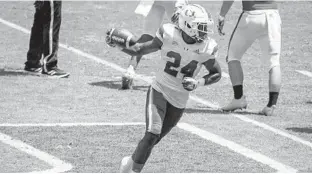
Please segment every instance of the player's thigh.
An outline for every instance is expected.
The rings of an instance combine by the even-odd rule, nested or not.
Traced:
[[[146,106],[146,128],[147,132],[149,132],[158,135],[161,133],[162,128],[163,124],[163,120],[164,120],[167,108],[167,101],[160,92],[156,91],[154,88],[150,87],[147,93]]]
[[[247,50],[252,44],[255,40],[257,36],[256,37],[257,34],[255,30],[254,32],[253,26],[248,22],[249,15],[245,12],[240,15],[236,25],[231,35],[229,42],[228,48],[227,61],[237,60],[241,60],[244,54]]]
[[[165,13],[165,8],[162,6],[155,3],[154,3],[151,9],[148,14],[145,18],[144,21],[144,33],[147,34],[154,36],[155,36],[156,33],[158,29],[161,25],[163,21]]]
[[[174,106],[168,102],[167,101],[167,105],[166,114],[163,123],[163,125],[160,137],[162,138],[163,137],[170,132],[173,127],[175,127],[181,118],[183,114],[184,110],[184,108],[178,108]]]
[[[262,53],[262,60],[269,68],[270,69],[275,66],[279,66],[280,64],[281,41],[281,20],[279,14],[277,10],[273,10],[266,12],[267,23],[266,27],[267,31],[268,32],[259,39]]]

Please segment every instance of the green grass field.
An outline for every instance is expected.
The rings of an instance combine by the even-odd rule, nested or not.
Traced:
[[[41,171],[85,173],[114,173],[119,171],[119,164],[123,156],[130,155],[133,151],[144,132],[145,108],[145,99],[148,85],[145,81],[137,79],[133,90],[120,90],[122,69],[127,67],[129,56],[105,45],[105,31],[111,27],[125,28],[137,34],[142,32],[143,18],[135,14],[134,10],[138,2],[120,1],[98,1],[78,2],[64,1],[60,37],[61,46],[59,50],[59,66],[72,74],[68,79],[54,79],[43,76],[30,75],[22,71],[26,57],[29,41],[29,34],[22,29],[31,30],[34,11],[31,1],[19,2],[1,1],[0,6],[0,76],[1,80],[0,103],[0,173]],[[312,2],[279,2],[282,21],[283,39],[281,61],[283,80],[276,116],[266,117],[256,114],[266,105],[268,98],[268,69],[261,65],[259,47],[257,42],[247,51],[242,62],[245,76],[244,89],[249,109],[232,113],[222,113],[216,106],[223,106],[232,99],[232,90],[229,78],[223,77],[219,83],[206,87],[202,87],[191,94],[205,101],[190,100],[180,125],[176,128],[156,146],[143,171],[151,173],[220,173],[231,173],[312,172],[312,78],[299,73],[295,70],[312,72]],[[226,36],[221,37],[214,35],[220,46],[219,60],[223,71],[227,73],[227,67],[225,60],[228,40],[240,13],[240,3],[236,2],[229,13],[225,27]],[[155,75],[159,54],[155,53],[143,58],[137,72],[147,78]],[[222,2],[198,2],[216,17]],[[5,22],[15,23],[16,27]],[[184,125],[190,125],[190,130]]]

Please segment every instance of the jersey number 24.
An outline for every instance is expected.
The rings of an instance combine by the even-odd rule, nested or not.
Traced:
[[[179,68],[181,63],[181,58],[182,58],[180,54],[176,52],[170,51],[167,53],[167,57],[174,59],[174,61],[173,62],[167,61],[164,71],[169,74],[175,77],[177,77],[178,73],[178,71],[170,68],[172,67]],[[198,61],[194,60],[193,60],[185,66],[181,68],[180,72],[185,75],[182,77],[193,77],[195,71],[197,67]]]

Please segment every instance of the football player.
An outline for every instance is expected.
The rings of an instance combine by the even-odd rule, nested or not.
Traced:
[[[251,1],[242,1],[242,6],[243,10],[240,16],[230,39],[228,49],[227,58],[229,73],[234,93],[234,99],[226,106],[222,108],[225,111],[233,111],[237,109],[247,108],[247,103],[246,98],[243,94],[243,70],[240,62],[245,52],[252,44],[255,40],[259,39],[263,57],[263,61],[267,64],[269,72],[269,99],[268,104],[259,113],[268,116],[272,116],[275,109],[281,86],[280,52],[281,50],[281,20],[276,2],[271,0],[269,1]],[[223,2],[220,12],[219,21],[219,31],[220,35],[223,35],[224,18],[234,1],[229,1],[227,0]]]
[[[216,59],[218,51],[218,46],[216,42],[207,35],[213,34],[214,23],[212,18],[201,5],[190,4],[185,6],[174,14],[174,21],[163,25],[159,28],[153,40],[143,43],[137,43],[132,46],[123,47],[123,51],[131,55],[143,55],[160,50],[161,52],[161,69],[157,72],[156,77],[153,81],[147,93],[146,106],[146,130],[144,135],[131,156],[124,157],[121,162],[120,171],[125,173],[132,172],[141,172],[155,145],[176,126],[183,113],[189,98],[189,93],[194,90],[199,86],[210,85],[219,81],[221,77],[221,69]],[[209,72],[204,76],[199,78],[195,78],[203,65]],[[115,36],[114,33],[109,32],[107,37]],[[107,42],[113,46],[114,43]],[[108,42],[113,39],[107,39]]]
[[[152,40],[157,30],[161,25],[164,19],[165,15],[167,15],[168,19],[170,19],[172,15],[177,8],[179,8],[188,3],[188,0],[176,0],[164,1],[152,0],[150,1],[142,0],[138,6],[136,10],[136,12],[145,16],[144,23],[144,34],[141,35],[137,42],[141,43]],[[129,63],[127,70],[123,75],[122,78],[122,89],[131,89],[132,87],[133,80],[133,76],[138,65],[142,57],[141,55],[139,56],[132,56]],[[146,9],[149,10],[146,15]],[[141,8],[139,7],[142,6]]]

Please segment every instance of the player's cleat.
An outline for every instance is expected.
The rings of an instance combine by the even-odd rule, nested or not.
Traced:
[[[44,74],[58,78],[65,78],[69,76],[70,75],[69,73],[62,70],[56,67],[51,67],[53,68],[47,68],[46,72],[44,69],[42,72]]]
[[[246,109],[247,107],[247,103],[246,98],[247,97],[243,96],[239,99],[234,99],[226,106],[221,108],[222,111],[234,111],[238,109]]]
[[[132,89],[133,81],[133,80],[135,73],[133,66],[130,65],[125,73],[123,74],[122,79],[122,87],[120,88],[125,89]]]
[[[37,74],[41,74],[42,72],[42,66],[40,65],[35,66],[31,66],[26,63],[24,69],[26,71]]]
[[[123,158],[120,165],[119,173],[134,173],[132,170],[133,160],[132,162],[131,156],[127,156]]]
[[[259,114],[267,116],[273,116],[274,112],[274,111],[276,108],[276,106],[274,105],[270,107],[267,106],[262,109],[263,110],[259,112]]]

